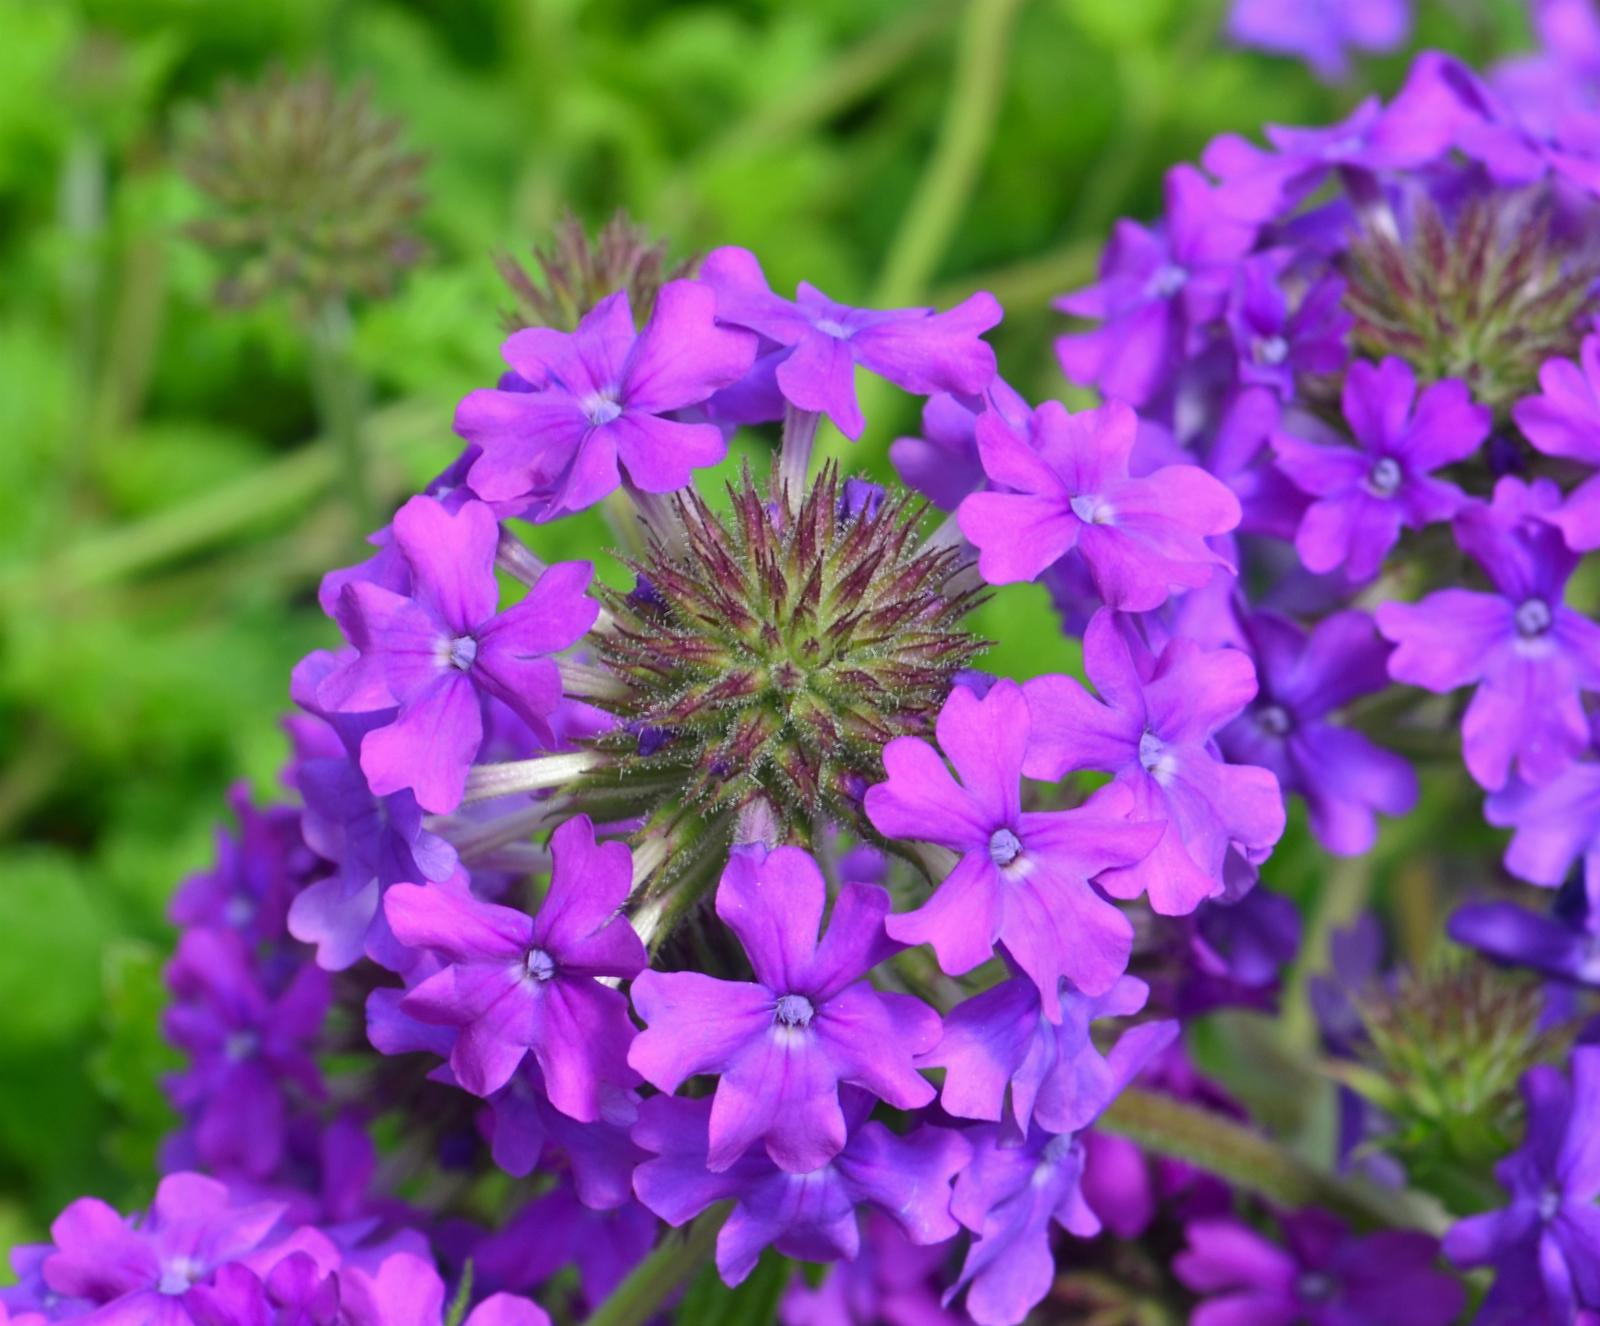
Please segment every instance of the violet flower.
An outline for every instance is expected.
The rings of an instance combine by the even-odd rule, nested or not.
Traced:
[[[1479,448],[1490,431],[1491,411],[1473,402],[1465,383],[1449,380],[1433,383],[1417,395],[1415,373],[1403,360],[1387,357],[1376,367],[1362,360],[1350,364],[1343,387],[1342,409],[1358,448],[1321,446],[1281,432],[1272,439],[1278,466],[1296,485],[1315,499],[1303,515],[1294,544],[1308,570],[1321,574],[1341,568],[1353,583],[1374,577],[1404,528],[1416,529],[1458,515],[1469,499],[1456,485],[1429,477],[1433,470],[1465,459]]]
[[[483,450],[468,476],[472,490],[487,501],[527,503],[530,518],[542,521],[589,508],[619,486],[622,471],[636,488],[648,493],[667,493],[688,484],[695,469],[720,463],[727,451],[724,433],[713,423],[679,421],[670,416],[700,404],[746,375],[755,356],[755,337],[716,324],[717,297],[706,283],[678,280],[662,285],[645,330],[636,334],[627,294],[620,290],[597,303],[572,334],[536,327],[515,332],[501,348],[506,361],[532,390],[477,390],[465,396],[456,413],[456,432]]]
[[[824,415],[848,438],[859,438],[865,426],[853,382],[858,364],[913,394],[953,393],[970,396],[984,391],[997,372],[994,351],[980,336],[1000,322],[1001,308],[991,294],[977,293],[945,313],[926,308],[879,310],[857,309],[836,302],[803,281],[793,302],[773,293],[755,256],[739,247],[714,249],[701,263],[701,278],[716,291],[718,320],[756,332],[766,341],[787,350],[776,362],[776,384],[786,401],[797,410]]]
[[[1539,371],[1541,394],[1518,401],[1512,411],[1517,425],[1533,446],[1546,455],[1575,461],[1589,468],[1600,467],[1600,334],[1583,339],[1578,362],[1557,358],[1547,360]],[[1591,474],[1569,494],[1561,508],[1545,516],[1561,530],[1570,549],[1584,553],[1600,547],[1600,474]]]
[[[656,1157],[637,1169],[634,1188],[641,1202],[670,1224],[678,1227],[718,1201],[732,1199],[736,1205],[717,1237],[716,1264],[726,1284],[738,1285],[754,1267],[762,1249],[771,1245],[786,1256],[817,1262],[854,1258],[861,1247],[856,1208],[866,1204],[888,1216],[915,1245],[939,1244],[955,1236],[959,1228],[951,1215],[950,1181],[966,1167],[971,1153],[964,1136],[951,1130],[923,1125],[902,1138],[878,1123],[862,1123],[871,1099],[858,1091],[844,1101],[851,1136],[842,1152],[814,1172],[799,1175],[778,1168],[762,1153],[751,1151],[720,1172],[707,1168],[711,1101],[660,1096],[644,1101],[633,1139]]]
[[[384,1259],[372,1272],[355,1265],[345,1269],[339,1275],[340,1322],[352,1326],[444,1326],[446,1319],[446,1286],[431,1262],[413,1254],[399,1252]],[[461,1326],[550,1326],[550,1318],[541,1307],[524,1298],[502,1293],[486,1298],[467,1313]]]
[[[1227,23],[1228,36],[1241,45],[1299,58],[1326,82],[1341,82],[1348,74],[1349,50],[1383,54],[1397,49],[1406,43],[1412,26],[1410,0],[1234,0]]]
[[[1216,753],[1212,735],[1244,709],[1256,693],[1255,671],[1246,653],[1235,649],[1207,650],[1180,636],[1153,658],[1137,659],[1111,612],[1103,610],[1091,621],[1084,638],[1085,670],[1102,698],[1096,701],[1077,680],[1063,676],[1036,677],[1023,687],[1033,719],[1024,772],[1051,781],[1079,769],[1113,773],[1113,787],[1129,795],[1129,816],[1164,825],[1159,841],[1145,858],[1100,876],[1097,884],[1115,898],[1133,898],[1144,892],[1157,913],[1181,916],[1223,890],[1223,866],[1231,848],[1253,863],[1264,859],[1283,832],[1286,812],[1276,778],[1266,768],[1225,763]]]
[[[914,996],[878,992],[864,976],[897,948],[883,934],[890,896],[879,886],[847,883],[838,895],[826,934],[817,936],[827,898],[825,879],[811,857],[798,847],[781,847],[758,860],[760,849],[741,848],[732,853],[716,894],[716,913],[740,940],[753,968],[755,982],[724,981],[693,971],[641,973],[632,986],[633,1007],[647,1025],[630,1046],[629,1062],[648,1082],[669,1093],[699,1073],[720,1074],[709,1118],[709,1169],[727,1171],[753,1143],[762,1142],[773,1162],[788,1172],[809,1173],[839,1154],[847,1139],[840,1087],[856,1085],[899,1109],[917,1109],[932,1101],[936,1092],[915,1070],[915,1056],[932,1048],[940,1035],[936,1012]]]
[[[798,1274],[790,1283],[779,1304],[778,1319],[782,1326],[967,1326],[964,1316],[941,1305],[937,1277],[951,1250],[947,1245],[917,1246],[886,1216],[870,1208],[863,1224],[860,1251],[855,1259],[834,1265],[814,1289]]]
[[[1591,906],[1600,909],[1600,763],[1585,761],[1571,764],[1549,782],[1534,786],[1515,779],[1485,800],[1484,817],[1490,825],[1514,830],[1504,858],[1506,869],[1519,878],[1551,889],[1560,886],[1581,858],[1581,875]]]
[[[885,837],[933,842],[961,853],[960,860],[920,908],[887,918],[889,936],[905,944],[932,943],[943,971],[959,976],[989,959],[1000,942],[1040,991],[1044,1015],[1054,1022],[1061,1017],[1059,994],[1063,978],[1090,996],[1106,994],[1125,970],[1132,939],[1131,923],[1089,883],[1111,867],[1132,865],[1148,853],[1162,833],[1158,824],[1127,822],[1134,800],[1123,788],[1100,793],[1079,809],[1054,812],[1021,811],[1021,778],[1030,738],[1029,705],[1017,683],[1002,679],[981,699],[965,686],[954,687],[936,722],[938,745],[962,779],[958,784],[934,747],[915,737],[894,738],[883,750],[887,780],[868,789],[863,803],[870,822]]]
[[[997,376],[978,400],[970,402],[944,392],[928,398],[921,415],[921,436],[897,438],[890,446],[890,459],[902,481],[942,511],[955,511],[963,498],[986,484],[977,442],[975,421],[987,410],[993,410],[1011,427],[1026,428],[1031,411],[1024,398]]]
[[[1285,400],[1295,397],[1297,378],[1305,374],[1331,374],[1339,371],[1349,358],[1344,338],[1353,320],[1342,310],[1343,282],[1336,276],[1323,277],[1303,292],[1292,310],[1281,280],[1283,263],[1272,255],[1263,255],[1243,261],[1227,311],[1227,321],[1236,352],[1237,372],[1242,387],[1268,387]]]
[[[329,712],[365,712],[399,706],[396,718],[362,737],[360,761],[374,795],[383,796],[411,787],[424,810],[447,814],[460,804],[467,772],[483,739],[483,704],[491,696],[504,702],[550,745],[555,741],[547,723],[562,699],[560,675],[551,655],[575,643],[595,621],[599,605],[584,593],[594,573],[586,561],[548,566],[523,600],[499,613],[499,589],[494,570],[500,525],[486,505],[471,502],[452,515],[435,498],[413,497],[395,515],[393,537],[412,570],[412,592],[406,597],[364,581],[344,587],[339,622],[360,656],[321,682],[317,694],[320,705]]]
[[[445,965],[406,993],[400,1008],[421,1021],[460,1029],[449,1055],[450,1067],[465,1090],[486,1097],[506,1085],[528,1052],[537,1060],[554,1107],[585,1123],[599,1118],[603,1083],[628,1087],[634,1080],[625,1060],[632,1033],[625,996],[596,978],[636,976],[648,962],[640,939],[618,911],[631,890],[631,857],[625,843],[597,843],[588,817],[578,816],[564,823],[551,838],[553,864],[550,890],[536,915],[478,901],[469,894],[438,886],[397,885],[386,894],[385,910],[399,940],[436,953]]]
[[[1600,626],[1563,603],[1565,585],[1578,561],[1548,517],[1561,502],[1553,481],[1540,478],[1529,485],[1508,476],[1497,483],[1492,505],[1471,507],[1456,521],[1457,542],[1484,568],[1494,593],[1451,588],[1434,592],[1417,604],[1384,603],[1375,611],[1379,630],[1398,646],[1388,661],[1391,677],[1441,694],[1475,682],[1478,686],[1461,725],[1466,768],[1481,785],[1494,792],[1504,786],[1513,769],[1532,784],[1551,782],[1587,746],[1590,732],[1580,693],[1600,689]]]
[[[1120,401],[1072,415],[1058,402],[1047,402],[1032,414],[1026,439],[991,410],[978,418],[978,447],[987,476],[1001,491],[974,493],[961,503],[957,517],[963,534],[980,550],[979,571],[991,585],[1033,579],[1071,550],[1080,554],[1104,603],[1122,611],[1145,611],[1159,606],[1173,590],[1204,585],[1229,561],[1206,544],[1207,537],[1233,530],[1241,516],[1239,502],[1225,485],[1195,464],[1166,465],[1143,477],[1130,477],[1129,462],[1139,428],[1135,413]]]
[[[1600,1113],[1600,1047],[1582,1046],[1572,1051],[1570,1080],[1554,1067],[1539,1064],[1525,1074],[1522,1086],[1527,1108],[1526,1137],[1522,1147],[1497,1165],[1495,1175],[1512,1200],[1505,1208],[1460,1220],[1445,1237],[1444,1248],[1451,1260],[1464,1267],[1493,1266],[1498,1276],[1483,1308],[1483,1319],[1490,1322],[1570,1321],[1578,1308],[1600,1309],[1600,1169],[1600,1131],[1594,1124]]]

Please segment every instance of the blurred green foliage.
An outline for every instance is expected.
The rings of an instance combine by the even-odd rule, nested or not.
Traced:
[[[1299,67],[1226,49],[1217,38],[1221,0],[738,0],[275,0],[269,4],[202,4],[189,0],[0,0],[0,516],[0,1107],[0,1246],[38,1234],[62,1202],[86,1190],[126,1204],[148,1192],[154,1147],[168,1124],[157,1078],[173,1066],[157,1035],[166,901],[179,877],[205,864],[228,783],[243,776],[269,797],[286,748],[278,723],[293,661],[333,638],[312,597],[320,571],[360,555],[340,466],[318,433],[301,330],[286,306],[227,313],[213,305],[211,260],[182,236],[199,203],[173,164],[174,150],[222,80],[317,66],[370,85],[376,106],[406,119],[410,142],[429,155],[424,233],[430,257],[388,302],[356,308],[353,356],[371,386],[376,502],[386,510],[454,456],[449,423],[457,397],[496,375],[501,295],[491,255],[541,244],[565,207],[596,223],[620,205],[684,253],[730,241],[757,249],[776,286],[807,278],[847,301],[954,299],[984,284],[1009,307],[995,340],[1010,381],[1030,394],[1061,391],[1050,353],[1050,296],[1087,279],[1110,221],[1159,209],[1161,172],[1222,130],[1328,117],[1359,92],[1319,87]],[[979,629],[1007,643],[990,666],[1015,672],[1068,656],[1040,591],[1017,590],[988,607]],[[1479,57],[1518,40],[1515,3],[1490,20],[1441,18],[1424,35]],[[906,403],[882,395],[856,463],[881,471],[887,441],[915,420]],[[597,552],[599,522],[571,522],[562,552]],[[1392,88],[1404,64],[1399,57],[1367,71],[1375,87]]]

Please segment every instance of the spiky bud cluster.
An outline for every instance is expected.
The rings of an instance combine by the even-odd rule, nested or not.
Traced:
[[[1550,357],[1574,355],[1597,303],[1593,292],[1600,269],[1596,254],[1578,247],[1555,223],[1549,201],[1541,191],[1495,192],[1466,200],[1450,218],[1432,201],[1419,197],[1411,208],[1405,233],[1397,234],[1387,219],[1364,228],[1345,256],[1346,306],[1355,317],[1354,344],[1375,359],[1391,354],[1411,362],[1424,382],[1455,378],[1467,383],[1475,399],[1503,414],[1512,402],[1537,389],[1539,368]]]
[[[591,242],[580,220],[569,212],[556,227],[553,245],[532,250],[538,280],[511,254],[500,255],[496,264],[515,302],[502,318],[508,332],[534,326],[573,331],[585,313],[613,292],[625,291],[637,321],[647,321],[660,287],[668,281],[691,276],[699,263],[696,257],[668,267],[666,244],[653,241],[650,234],[619,210]]]
[[[770,817],[774,838],[808,844],[819,820],[865,829],[857,800],[864,785],[882,779],[881,747],[894,736],[928,733],[955,675],[984,647],[960,622],[979,597],[979,587],[962,585],[963,557],[957,548],[925,544],[916,532],[923,505],[904,492],[880,501],[850,502],[837,470],[830,466],[793,507],[760,492],[748,474],[726,489],[730,510],[720,515],[694,492],[677,498],[685,535],[679,544],[653,538],[642,556],[628,563],[638,578],[633,591],[604,593],[613,624],[597,637],[600,656],[626,692],[614,707],[627,725],[601,743],[616,758],[602,778],[638,793],[639,805],[666,832],[690,822],[728,824],[753,811]]]
[[[210,213],[192,225],[188,233],[215,253],[225,270],[216,287],[219,301],[243,307],[274,293],[286,294],[312,310],[332,299],[386,295],[425,251],[414,225],[426,199],[420,182],[425,158],[403,147],[401,121],[376,112],[364,87],[342,93],[325,72],[296,77],[278,69],[257,87],[227,84],[183,156],[184,172],[207,197]]]

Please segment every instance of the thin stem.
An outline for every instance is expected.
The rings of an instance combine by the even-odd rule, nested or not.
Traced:
[[[501,763],[476,765],[468,771],[463,805],[514,794],[529,793],[563,786],[603,763],[603,758],[592,752],[583,751]]]
[[[652,1251],[587,1319],[585,1326],[639,1326],[655,1317],[672,1294],[690,1279],[713,1254],[718,1234],[731,1209],[731,1203],[720,1203],[702,1213],[686,1231],[674,1231],[666,1235]]]
[[[496,565],[523,584],[531,588],[539,580],[546,568],[546,563],[538,557],[509,530],[502,527],[497,548]]]
[[[669,495],[644,492],[629,480],[624,480],[624,487],[638,512],[640,519],[663,547],[670,549],[681,547],[685,537],[683,526],[674,508]]]
[[[820,417],[816,412],[800,410],[789,404],[786,408],[778,465],[778,488],[789,512],[798,512],[806,488],[812,454]]]
[[[571,810],[570,804],[563,798],[544,802],[483,822],[453,817],[430,817],[424,821],[425,827],[450,841],[463,861],[469,864],[484,858],[545,828]]]
[[[1008,48],[1014,20],[1023,0],[970,0],[956,41],[957,61],[939,135],[922,177],[905,212],[874,295],[876,306],[906,303],[923,292],[940,261],[966,207],[991,142],[1004,88]]]
[[[329,300],[314,313],[308,322],[309,364],[313,392],[322,428],[332,440],[343,464],[348,501],[358,530],[364,534],[373,528],[375,504],[365,446],[364,419],[367,403],[367,387],[351,353],[353,326],[347,306],[341,300]]]
[[[612,673],[605,669],[564,657],[557,659],[564,693],[571,697],[597,701],[624,699],[628,694],[628,688]]]
[[[1448,1216],[1413,1193],[1392,1191],[1322,1172],[1268,1139],[1229,1119],[1146,1089],[1126,1088],[1097,1123],[1102,1130],[1130,1139],[1146,1150],[1198,1166],[1289,1210],[1321,1205],[1362,1226],[1417,1228],[1439,1235],[1448,1224]]]

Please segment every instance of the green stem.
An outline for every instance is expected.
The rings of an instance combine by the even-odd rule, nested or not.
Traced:
[[[708,1209],[685,1231],[674,1231],[665,1236],[650,1254],[587,1319],[585,1326],[641,1326],[657,1314],[670,1295],[690,1278],[712,1255],[718,1234],[732,1206],[724,1203]]]
[[[906,303],[923,292],[941,259],[966,206],[990,145],[1004,87],[1008,47],[1014,20],[1024,0],[971,0],[957,37],[957,61],[938,139],[890,249],[887,262],[872,299],[877,307]]]
[[[1195,1165],[1289,1210],[1320,1205],[1362,1226],[1419,1228],[1438,1235],[1449,1222],[1442,1214],[1412,1193],[1388,1191],[1362,1182],[1326,1174],[1266,1138],[1233,1121],[1157,1093],[1131,1087],[1123,1091],[1097,1124],[1105,1131],[1128,1138],[1149,1151]]]
[[[332,441],[343,467],[346,497],[361,536],[373,529],[375,504],[365,447],[364,424],[368,395],[367,385],[353,358],[351,346],[353,326],[347,306],[340,300],[330,300],[315,311],[308,323],[309,365],[313,392],[322,429]]]

